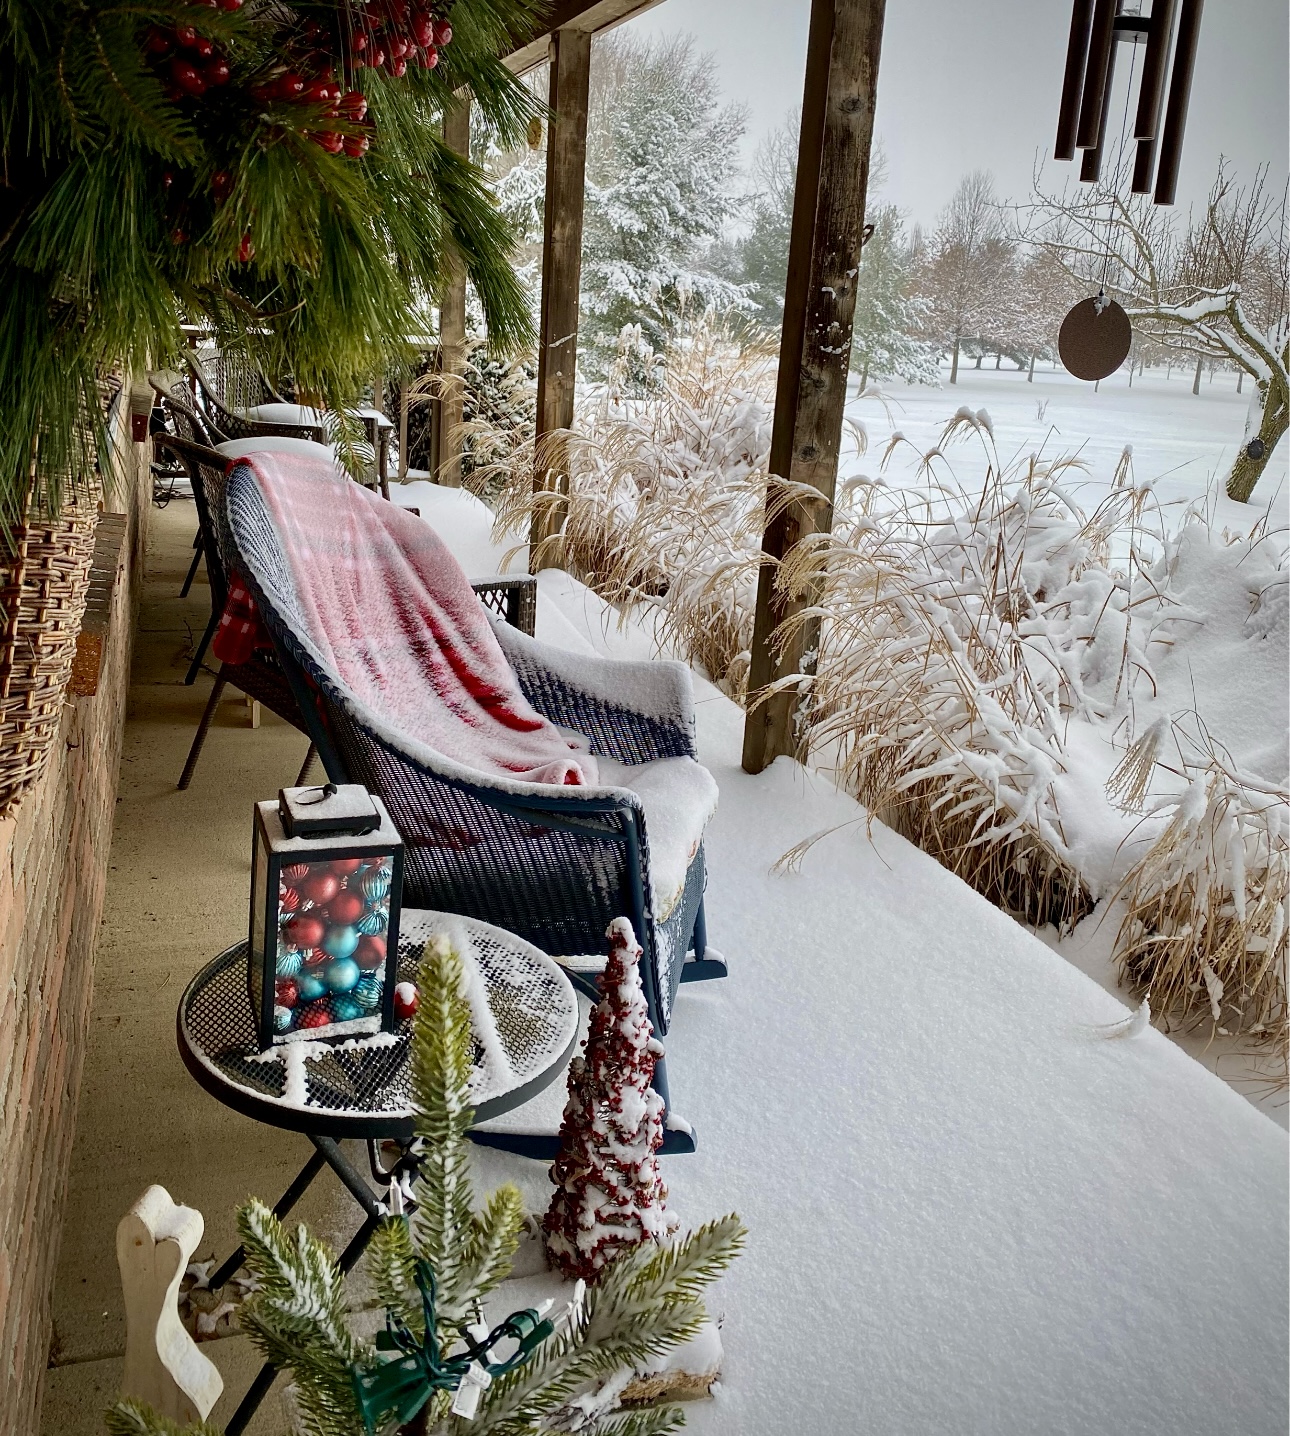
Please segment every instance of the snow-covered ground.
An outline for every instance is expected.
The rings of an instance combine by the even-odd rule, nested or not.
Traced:
[[[721,805],[708,833],[710,940],[732,960],[727,981],[683,987],[667,1048],[675,1105],[698,1130],[698,1153],[665,1163],[674,1205],[688,1223],[735,1207],[751,1229],[748,1251],[720,1288],[726,1314],[724,1383],[716,1400],[688,1408],[689,1428],[729,1436],[1062,1433],[1283,1433],[1287,1427],[1286,1134],[1157,1031],[1123,1036],[1126,1007],[916,849],[877,824],[867,837],[861,808],[826,781],[783,759],[755,778],[739,767],[742,712],[707,683],[696,682],[700,753],[721,787]],[[565,574],[542,575],[538,636],[576,650],[645,656],[651,640]],[[416,484],[396,495],[421,509],[477,575],[499,566],[486,536],[488,513],[466,496]],[[550,1194],[543,1166],[492,1152],[479,1154],[483,1181],[520,1180],[538,1209]],[[506,1121],[555,1123],[563,1094],[554,1090]],[[793,873],[776,861],[802,837],[830,829]]]
[[[1101,383],[1098,389],[1042,362],[1032,382],[1007,364],[997,372],[989,359],[980,371],[961,365],[958,384],[950,387],[945,367],[941,389],[885,381],[848,405],[848,416],[864,424],[870,444],[866,458],[844,460],[844,471],[873,472],[892,431],[901,431],[920,452],[931,449],[945,424],[960,405],[988,409],[1002,460],[1042,448],[1046,455],[1078,453],[1088,466],[1084,504],[1090,510],[1110,484],[1125,444],[1132,446],[1136,481],[1154,481],[1157,497],[1177,518],[1184,506],[1215,488],[1219,491],[1241,442],[1251,388],[1249,381],[1238,396],[1234,373],[1202,378],[1200,396],[1191,395],[1192,370],[1177,366],[1169,379],[1164,368],[1134,377],[1131,389],[1122,371]],[[1290,511],[1287,476],[1290,441],[1284,440],[1273,455],[1249,505],[1234,504],[1223,496],[1218,503],[1220,522],[1248,530],[1263,509],[1271,505],[1274,527],[1285,528]],[[914,451],[906,450],[894,459],[888,475],[894,479],[913,476]],[[976,454],[964,452],[961,461],[965,478],[978,479]]]

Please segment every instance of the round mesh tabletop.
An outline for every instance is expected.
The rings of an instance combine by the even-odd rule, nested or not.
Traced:
[[[404,1020],[394,1032],[320,1041],[292,1040],[260,1052],[247,987],[246,942],[225,950],[195,976],[181,998],[177,1015],[177,1038],[181,1056],[195,1079],[221,1102],[268,1125],[322,1136],[410,1138],[412,1130],[409,1054],[412,1023]],[[577,1038],[578,1002],[569,980],[551,958],[513,934],[479,921],[449,914],[404,908],[400,918],[398,981],[415,981],[425,941],[442,932],[462,958],[465,994],[471,1006],[474,1066],[470,1091],[477,1121],[487,1121],[527,1101],[559,1076]]]

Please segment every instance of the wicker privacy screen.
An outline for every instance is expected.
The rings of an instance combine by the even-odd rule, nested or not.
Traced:
[[[33,500],[25,522],[14,531],[10,548],[0,544],[0,749],[0,817],[6,816],[42,773],[57,734],[88,592],[100,491],[69,493],[60,512],[53,514],[38,500]],[[122,392],[117,382],[109,393]]]

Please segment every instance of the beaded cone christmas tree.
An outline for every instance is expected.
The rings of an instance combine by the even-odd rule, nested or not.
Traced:
[[[609,927],[610,953],[600,984],[604,996],[592,1013],[585,1051],[571,1062],[559,1153],[550,1173],[556,1189],[544,1221],[547,1251],[554,1265],[567,1276],[595,1282],[620,1252],[671,1236],[679,1222],[666,1208],[667,1195],[655,1157],[662,1140],[663,1099],[650,1085],[662,1047],[653,1037],[639,972],[640,948],[628,919],[618,918]]]

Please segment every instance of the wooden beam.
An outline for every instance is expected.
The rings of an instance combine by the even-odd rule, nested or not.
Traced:
[[[575,30],[593,34],[609,29],[655,6],[662,0],[555,0],[546,9],[538,30],[518,34],[513,38],[513,50],[504,57],[506,65],[517,74],[522,74],[549,60],[549,43],[555,33],[561,30]]]
[[[441,388],[432,411],[432,471],[440,485],[460,487],[462,474],[460,434],[454,432],[463,421],[462,377],[464,370],[466,331],[466,271],[460,260],[454,255],[450,259],[451,279],[443,297],[440,312],[440,339],[439,362]],[[468,158],[470,153],[470,96],[464,92],[444,115],[444,138],[447,145]]]
[[[796,500],[766,526],[758,587],[749,683],[750,696],[781,678],[809,670],[816,640],[812,631],[798,632],[793,641],[777,646],[771,639],[783,623],[804,606],[805,600],[789,601],[776,584],[778,561],[804,537],[831,529],[861,247],[885,0],[813,0],[812,8],[769,472],[816,490],[819,499]],[[800,752],[794,721],[798,694],[790,689],[767,699],[751,710],[745,724],[743,767],[758,773],[778,756]]]
[[[560,451],[542,443],[544,437],[573,425],[586,156],[591,34],[588,30],[560,29],[551,39],[551,52],[541,300],[537,389],[537,433],[540,457],[534,473],[535,492],[559,492],[567,489],[567,472]],[[555,506],[536,509],[530,537],[531,563],[538,544],[559,530],[562,515]]]

